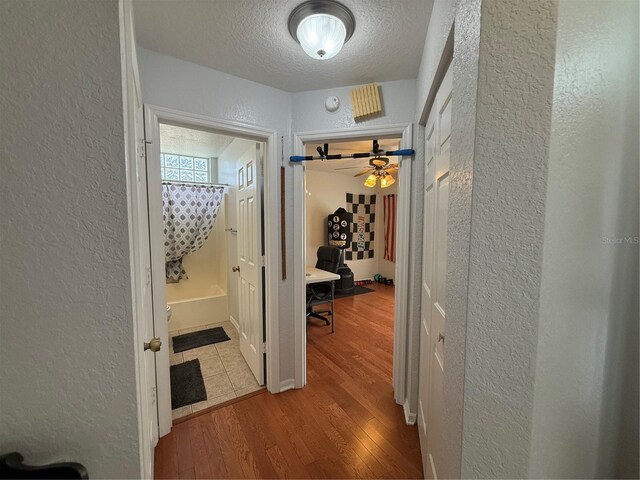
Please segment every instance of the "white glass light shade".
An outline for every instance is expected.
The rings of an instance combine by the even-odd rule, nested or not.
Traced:
[[[296,33],[299,42],[303,49],[310,57],[320,60],[327,60],[335,56],[342,48],[344,44],[346,36],[346,28],[343,22],[334,16],[326,14],[315,14],[307,17],[302,20],[298,26]]]

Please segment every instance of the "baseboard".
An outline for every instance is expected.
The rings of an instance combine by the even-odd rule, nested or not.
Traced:
[[[406,424],[409,425],[415,425],[417,421],[417,415],[415,412],[411,412],[410,409],[409,405],[408,400],[405,400],[403,407],[405,418]]]
[[[293,378],[291,378],[280,382],[279,394],[285,391],[290,390],[295,388],[295,382]]]
[[[229,319],[232,324],[236,329],[239,333],[239,324],[233,316],[229,315]]]

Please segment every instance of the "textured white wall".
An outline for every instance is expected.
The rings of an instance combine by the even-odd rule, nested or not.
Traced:
[[[440,475],[446,478],[459,478],[461,473],[462,439],[466,345],[467,300],[468,294],[472,186],[473,182],[473,161],[475,149],[476,105],[477,95],[481,0],[468,0],[461,3],[455,13],[454,62],[451,66],[453,86],[452,111],[452,141],[450,155],[450,176],[447,271],[447,318],[446,331],[444,399],[445,408],[443,413],[446,435],[437,447],[447,455],[439,455],[445,461],[438,467]],[[439,28],[439,44],[442,49],[452,26],[437,21]],[[451,8],[451,3],[446,1],[445,6]],[[448,12],[445,17],[451,18]]]
[[[457,0],[435,0],[433,4],[429,20],[428,28],[417,79],[416,82],[416,92],[415,96],[416,102],[416,118],[425,120],[428,113],[425,108],[427,100],[437,72],[440,59],[444,50],[447,39],[455,18],[457,9]],[[461,9],[466,7],[465,0],[460,1]]]
[[[306,132],[320,130],[334,130],[375,125],[385,125],[399,123],[408,123],[413,121],[415,108],[414,98],[415,92],[415,80],[401,80],[399,81],[383,82],[379,83],[380,93],[384,111],[383,115],[368,120],[356,122],[353,120],[349,93],[355,86],[309,91],[292,94],[292,132]],[[340,99],[341,105],[339,110],[334,113],[330,113],[325,110],[325,99],[331,95],[335,95]]]
[[[214,118],[235,121],[276,130],[279,136],[284,136],[284,147],[285,155],[289,155],[291,104],[291,94],[269,87],[171,57],[143,49],[138,49],[138,56],[143,98],[145,103],[172,108],[187,112],[210,116]],[[289,271],[288,279],[280,283],[280,369],[281,379],[293,378],[294,373],[293,346],[293,287],[292,276]],[[291,167],[285,162],[287,168],[286,183],[286,218],[291,220],[293,212]],[[287,238],[287,265],[293,265],[293,232],[289,227]]]
[[[499,0],[484,0],[482,4],[477,94],[475,154],[473,168],[473,180],[465,376],[462,476],[478,478],[522,478],[528,475],[528,467],[535,356],[537,341],[538,300],[540,284],[548,155],[550,134],[556,27],[556,6],[553,0],[503,2]]]
[[[1,143],[3,147],[2,202],[2,320],[0,342],[0,452],[21,451],[29,463],[44,463],[65,458],[86,464],[91,478],[140,478],[128,237],[118,1],[91,2],[67,0],[59,2],[19,1],[0,2],[0,34],[3,51],[0,70]]]
[[[559,5],[557,52],[540,302],[530,474],[533,478],[638,478],[638,243],[607,243],[604,239],[638,238],[638,3],[634,0],[611,2],[575,0],[563,0]]]

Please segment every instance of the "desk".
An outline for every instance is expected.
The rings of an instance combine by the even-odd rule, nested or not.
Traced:
[[[331,314],[331,322],[332,334],[334,331],[334,282],[340,279],[340,275],[313,267],[309,266],[306,266],[306,272],[305,281],[307,286],[318,283],[331,282],[331,286],[330,295],[328,295],[324,298],[320,297],[320,299],[314,300],[312,295],[311,300],[307,297],[307,318],[311,316],[322,320],[329,324],[328,319],[320,314]],[[313,305],[330,304],[331,308],[330,310],[318,312],[313,310]]]
[[[309,284],[340,280],[340,275],[323,270],[310,266],[306,266],[306,276],[305,278],[306,284]]]

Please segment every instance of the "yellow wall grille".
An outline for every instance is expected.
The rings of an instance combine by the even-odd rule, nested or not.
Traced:
[[[372,83],[354,89],[350,92],[353,117],[355,121],[363,120],[369,117],[382,113],[382,108],[380,99],[379,88],[376,83]]]

